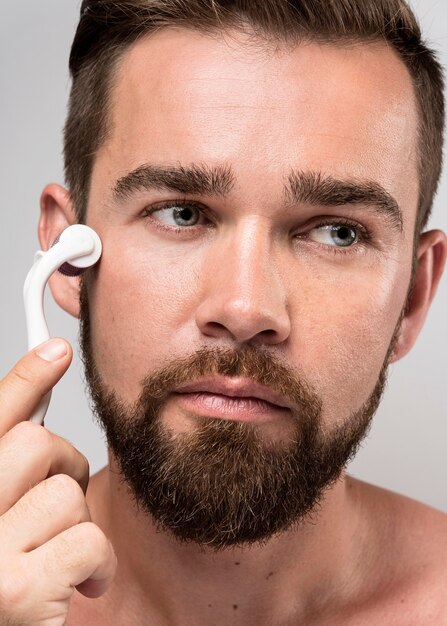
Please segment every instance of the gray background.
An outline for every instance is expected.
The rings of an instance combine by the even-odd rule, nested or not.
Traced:
[[[37,226],[40,193],[47,182],[63,182],[61,150],[61,136],[69,87],[68,70],[68,55],[78,16],[79,0],[0,0],[0,157],[1,209],[0,213],[1,251],[1,325],[0,376],[4,375],[26,350],[25,320],[22,303],[22,285],[38,245]],[[447,277],[445,277],[417,345],[408,356],[391,369],[388,389],[370,435],[349,470],[356,476],[423,501],[447,512],[447,405],[445,397],[447,386],[447,335],[445,324],[447,313]],[[46,422],[48,428],[69,440],[89,458],[92,474],[108,461],[103,437],[93,420],[83,390],[81,365],[76,354],[72,367],[55,389]],[[413,6],[422,23],[426,38],[440,54],[441,61],[447,67],[447,7],[442,0],[414,0]],[[77,351],[77,321],[58,309],[48,292],[46,299],[47,317],[52,334],[66,337]],[[447,230],[447,174],[444,174],[430,226]]]

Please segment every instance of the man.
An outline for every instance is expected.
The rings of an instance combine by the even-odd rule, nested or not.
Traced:
[[[43,192],[39,236],[45,249],[67,225],[81,220],[97,231],[103,243],[102,259],[81,279],[54,274],[50,287],[60,307],[81,319],[81,342],[90,392],[109,445],[109,465],[89,480],[85,459],[65,441],[27,420],[40,397],[62,376],[70,362],[71,348],[57,339],[28,354],[2,382],[0,463],[7,487],[1,499],[0,624],[155,624],[331,625],[447,623],[446,586],[447,524],[445,515],[413,501],[350,478],[343,470],[367,432],[384,388],[387,366],[403,357],[414,345],[441,277],[447,253],[447,239],[441,231],[424,231],[440,172],[443,121],[442,74],[431,52],[423,46],[415,19],[404,2],[294,1],[233,2],[166,0],[84,1],[70,61],[73,83],[65,135],[67,190],[51,184]]]

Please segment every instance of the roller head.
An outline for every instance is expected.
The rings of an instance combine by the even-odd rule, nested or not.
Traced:
[[[78,268],[71,264],[66,261],[63,265],[58,268],[58,271],[63,275],[72,277],[77,276],[83,273],[86,268]],[[52,247],[58,243],[60,239],[60,234],[53,242],[50,247]]]
[[[100,258],[102,251],[102,245],[99,237],[94,230],[85,225],[75,224],[62,231],[54,241],[51,246],[52,247],[61,242],[69,249],[77,250],[80,242],[85,251],[82,255],[76,257],[62,264],[58,269],[61,274],[72,277],[80,275],[89,267],[95,264]]]

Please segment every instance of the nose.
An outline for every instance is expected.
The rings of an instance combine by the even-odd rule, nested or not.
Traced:
[[[225,237],[216,236],[208,249],[201,275],[202,291],[202,298],[196,310],[196,324],[203,335],[222,339],[226,338],[238,343],[259,343],[271,345],[284,342],[290,334],[291,325],[287,307],[286,291],[276,262],[273,242],[266,225],[256,220],[242,223],[230,234]]]

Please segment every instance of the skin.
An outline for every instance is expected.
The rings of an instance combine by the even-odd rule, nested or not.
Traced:
[[[113,92],[113,130],[95,159],[86,223],[97,231],[103,243],[103,255],[89,287],[94,355],[102,378],[127,404],[137,399],[143,377],[172,359],[188,355],[205,345],[232,347],[246,342],[265,347],[303,375],[316,389],[324,402],[323,423],[328,432],[364,403],[374,386],[408,294],[418,193],[415,97],[408,71],[390,50],[377,44],[346,47],[311,43],[292,49],[249,44],[246,35],[235,33],[212,37],[173,28],[141,40],[124,54]],[[75,592],[67,624],[108,624],[119,615],[120,624],[150,623],[155,624],[301,624],[440,623],[442,587],[446,577],[441,566],[447,554],[447,521],[440,512],[344,476],[325,495],[313,524],[280,535],[261,547],[227,550],[217,555],[193,545],[180,546],[166,534],[156,532],[150,519],[134,509],[111,456],[109,466],[92,478],[86,495],[91,517],[111,540],[119,561],[115,580],[102,598],[88,599]],[[213,219],[182,234],[156,226],[169,215],[144,216],[144,208],[180,198],[178,192],[142,191],[117,205],[111,199],[111,189],[119,177],[146,162],[167,165],[199,163],[231,166],[237,183],[227,197],[190,197],[208,208]],[[282,189],[291,169],[377,181],[397,200],[403,215],[402,233],[367,206],[329,207],[285,204]],[[421,236],[415,287],[391,361],[397,361],[411,349],[422,326],[441,276],[447,253],[447,238],[438,230]],[[44,189],[39,231],[42,247],[47,248],[62,229],[75,220],[68,192],[53,183]],[[346,254],[334,253],[334,245],[314,241],[321,217],[354,221],[370,231],[371,242],[353,246]],[[59,305],[74,316],[79,314],[78,279],[53,275],[50,285]],[[175,431],[194,429],[194,422],[172,401],[163,413],[163,422]],[[280,442],[288,439],[289,423],[278,420],[258,427]]]

